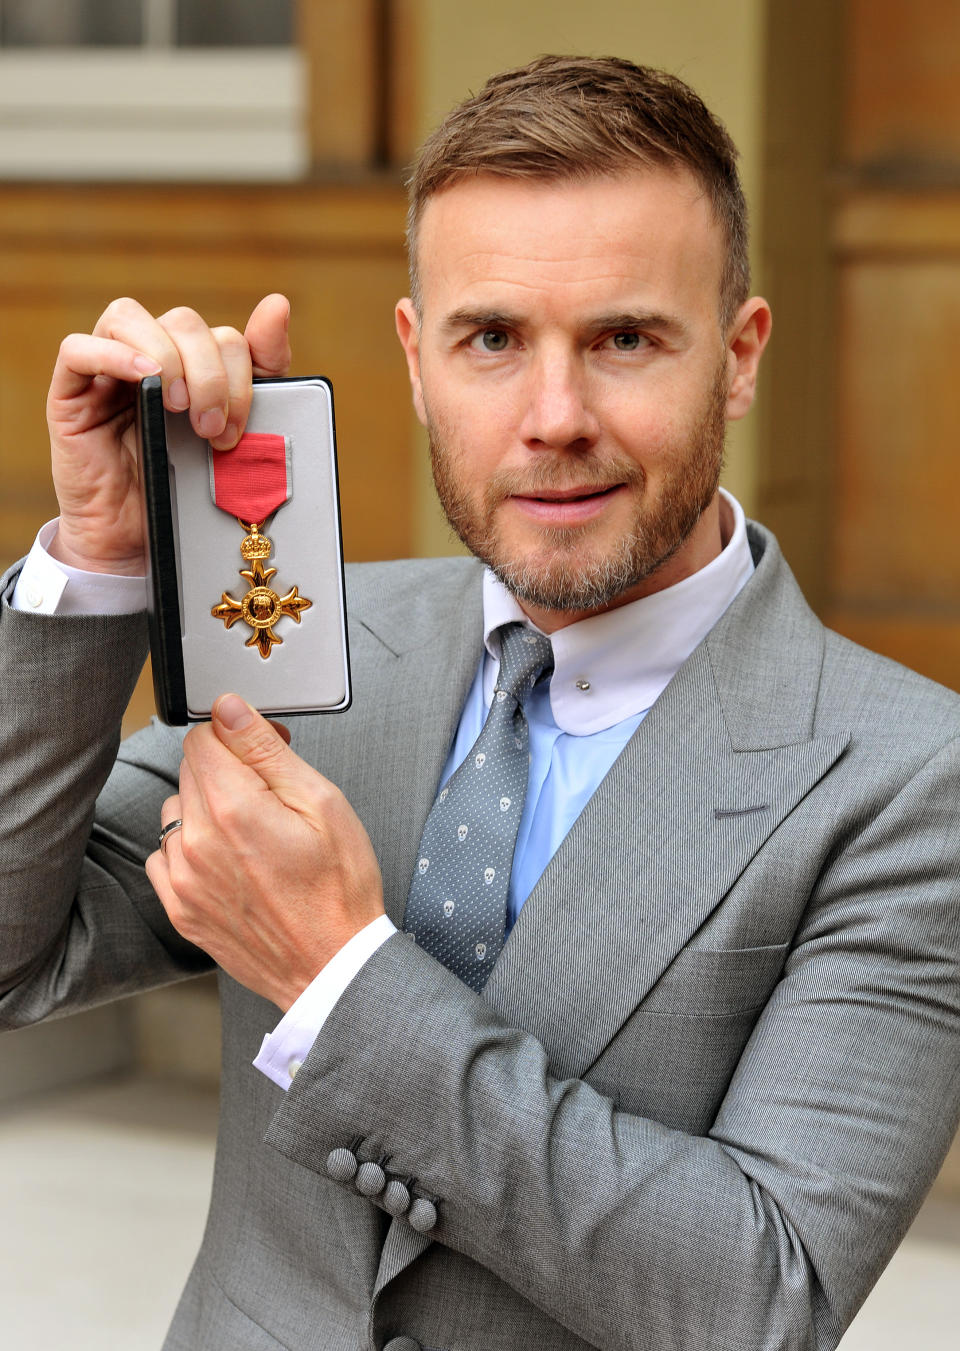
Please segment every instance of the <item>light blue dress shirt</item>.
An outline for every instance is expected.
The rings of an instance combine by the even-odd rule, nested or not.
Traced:
[[[577,737],[561,730],[554,719],[547,681],[541,681],[523,705],[529,728],[530,765],[526,798],[517,837],[508,898],[507,930],[513,927],[522,905],[580,813],[644,717],[646,708],[601,730]],[[447,781],[467,755],[481,731],[490,707],[484,701],[484,666],[482,662],[472,684],[440,785]]]

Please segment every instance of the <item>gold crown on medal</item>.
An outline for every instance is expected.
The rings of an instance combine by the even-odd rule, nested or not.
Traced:
[[[271,541],[266,536],[259,534],[255,525],[251,532],[245,537],[240,546],[242,555],[245,560],[249,561],[266,559],[270,556],[272,549]]]

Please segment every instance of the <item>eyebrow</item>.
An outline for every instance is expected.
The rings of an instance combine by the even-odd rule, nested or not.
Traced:
[[[620,332],[629,331],[654,332],[679,338],[687,335],[688,327],[684,322],[675,316],[654,311],[641,311],[637,312],[621,312],[598,316],[588,324],[588,331],[598,335],[605,332]]]
[[[466,328],[484,329],[489,328],[509,328],[516,327],[520,321],[515,317],[504,312],[491,310],[473,310],[466,308],[461,308],[445,316],[441,323],[441,329],[452,332]]]

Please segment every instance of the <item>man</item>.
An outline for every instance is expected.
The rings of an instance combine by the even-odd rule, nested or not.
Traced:
[[[418,413],[430,430],[436,483],[451,521],[478,559],[359,567],[349,578],[355,705],[339,718],[292,720],[291,745],[233,695],[185,737],[157,726],[125,744],[112,771],[120,714],[143,653],[142,623],[124,596],[143,554],[129,455],[132,381],[160,371],[166,400],[227,455],[246,419],[250,373],[286,370],[286,302],[269,296],[241,336],[180,309],[156,321],[131,300],[111,305],[91,335],[64,341],[48,405],[61,521],[44,529],[2,616],[8,716],[3,819],[5,1020],[17,1024],[218,965],[224,1013],[223,1109],[210,1224],[166,1345],[173,1348],[772,1348],[833,1348],[910,1222],[951,1140],[960,1110],[957,698],[823,630],[804,604],[772,538],[717,489],[725,421],[748,411],[771,318],[764,300],[748,298],[744,207],[728,136],[678,80],[619,61],[546,58],[496,79],[449,116],[425,147],[411,186],[411,294],[396,310]],[[490,770],[513,778],[522,760],[519,786],[485,798]]]

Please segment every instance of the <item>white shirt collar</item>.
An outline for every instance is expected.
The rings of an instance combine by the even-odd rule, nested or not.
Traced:
[[[562,732],[588,736],[649,708],[752,575],[754,566],[747,538],[743,510],[733,496],[721,489],[722,495],[733,511],[734,529],[723,551],[702,569],[674,585],[633,602],[570,625],[551,635],[555,667],[550,686],[551,711]],[[534,628],[511,592],[486,569],[483,581],[484,643],[491,660],[484,662],[484,699],[490,705],[500,646],[491,637],[502,624],[517,621]]]

